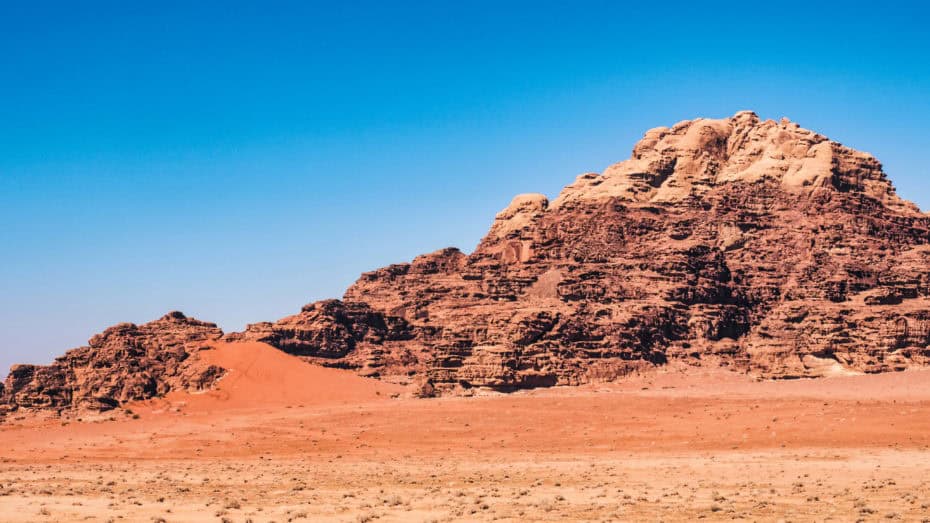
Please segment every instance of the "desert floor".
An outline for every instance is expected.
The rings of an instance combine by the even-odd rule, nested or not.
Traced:
[[[781,520],[789,521],[930,520],[930,371],[783,382],[760,382],[721,370],[672,368],[612,384],[426,400],[409,398],[401,389],[336,370],[313,367],[262,345],[240,344],[219,347],[206,356],[232,369],[217,391],[196,395],[179,394],[101,415],[59,419],[13,418],[0,426],[0,521],[498,521]]]

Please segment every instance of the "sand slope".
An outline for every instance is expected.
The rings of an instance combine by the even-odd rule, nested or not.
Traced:
[[[203,363],[221,365],[230,370],[215,392],[180,394],[108,413],[103,419],[22,419],[0,425],[0,521],[67,521],[121,518],[126,521],[380,521],[717,521],[930,520],[930,370],[818,380],[758,382],[744,375],[713,369],[671,369],[635,376],[616,383],[526,391],[508,395],[429,399],[391,398],[396,387],[342,371],[314,366],[259,343],[236,343],[202,352]]]
[[[360,403],[387,398],[402,391],[402,387],[359,376],[351,371],[328,368],[307,363],[297,357],[285,353],[266,344],[257,342],[241,342],[237,343],[216,343],[212,349],[201,351],[199,355],[204,365],[216,365],[228,370],[215,389],[196,394],[182,392],[170,393],[166,399],[171,402],[186,402],[188,411],[211,410],[222,410],[253,407],[267,408],[285,405],[314,405],[346,403]]]

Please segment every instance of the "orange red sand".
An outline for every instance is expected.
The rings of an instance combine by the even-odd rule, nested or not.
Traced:
[[[307,364],[295,357],[262,343],[252,342],[236,343],[217,343],[212,350],[201,351],[200,356],[204,363],[216,365],[229,370],[215,389],[196,395],[175,392],[167,397],[168,402],[183,402],[188,404],[188,411],[233,410],[248,407],[260,407],[303,404],[308,405],[332,404],[364,402],[403,392],[402,387],[360,377],[352,372]]]
[[[359,377],[350,372],[313,366],[262,344],[222,344],[202,355],[207,361],[230,369],[216,390],[197,395],[175,394],[100,417],[69,421],[21,419],[0,426],[0,519],[17,521],[125,518],[129,520],[205,521],[370,520],[388,521],[724,519],[930,519],[930,371],[786,382],[758,382],[720,370],[668,369],[616,383],[460,398],[412,399],[399,387]]]

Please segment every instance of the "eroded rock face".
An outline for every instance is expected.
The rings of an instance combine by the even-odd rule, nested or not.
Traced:
[[[257,324],[238,336],[263,340],[286,350],[389,379],[423,381],[428,391],[488,386],[500,390],[611,379],[674,359],[696,364],[723,365],[769,377],[817,376],[844,371],[883,372],[930,363],[930,219],[912,204],[898,197],[876,158],[841,145],[788,121],[762,121],[750,111],[719,120],[699,119],[649,131],[634,148],[632,157],[598,174],[583,174],[552,202],[539,194],[522,195],[497,216],[486,238],[470,256],[450,248],[365,274],[336,302],[309,305],[299,314],[274,323]]]
[[[12,367],[2,390],[2,402],[8,410],[33,410],[80,411],[84,410],[101,411],[112,409],[125,402],[161,396],[172,390],[198,390],[211,387],[225,372],[221,368],[197,364],[196,352],[222,336],[222,331],[214,324],[185,317],[181,312],[172,312],[155,321],[141,325],[125,323],[111,327],[90,339],[87,346],[68,351],[49,365],[17,365]]]
[[[228,334],[227,341],[247,340],[264,342],[313,362],[329,366],[358,369],[363,375],[380,375],[385,366],[389,367],[391,372],[401,372],[428,355],[423,354],[416,356],[408,353],[411,347],[406,342],[414,339],[414,331],[410,324],[402,318],[374,310],[365,303],[344,303],[338,300],[325,300],[304,306],[299,314],[287,317],[273,323],[267,322],[248,325],[245,332]]]
[[[897,195],[875,157],[848,148],[790,122],[762,121],[749,111],[722,120],[698,119],[648,131],[628,159],[597,174],[582,174],[553,201],[540,194],[521,195],[496,216],[487,236],[470,256],[452,247],[363,274],[342,299],[314,303],[279,321],[254,324],[228,339],[262,341],[311,361],[393,381],[419,383],[422,396],[479,387],[507,390],[615,379],[630,372],[678,361],[696,365],[721,365],[766,377],[785,378],[855,372],[886,372],[930,363],[930,217]],[[15,366],[0,393],[5,408],[109,408],[125,401],[156,396],[175,389],[208,387],[223,371],[194,365],[197,347],[222,335],[217,327],[174,313],[148,325],[117,325],[47,366]]]

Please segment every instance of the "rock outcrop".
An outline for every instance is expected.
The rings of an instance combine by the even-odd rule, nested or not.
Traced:
[[[451,247],[361,275],[340,300],[319,301],[280,321],[254,324],[226,339],[262,341],[318,364],[353,369],[364,375],[397,382],[418,383],[423,396],[479,387],[503,390],[607,380],[674,361],[695,365],[719,365],[769,378],[812,377],[853,372],[887,372],[930,364],[930,216],[899,197],[876,159],[786,121],[761,120],[749,111],[724,119],[698,119],[648,131],[629,158],[597,174],[582,174],[553,201],[540,194],[521,195],[496,216],[489,232],[471,255]],[[213,325],[174,313],[147,325],[117,325],[47,366],[15,366],[0,393],[0,401],[8,409],[112,408],[122,402],[160,395],[170,390],[209,387],[224,371],[196,364],[196,350],[223,334]]]
[[[347,303],[337,300],[325,300],[304,306],[299,314],[287,317],[272,323],[266,322],[249,325],[245,333],[233,333],[227,336],[227,341],[259,341],[314,362],[329,366],[358,369],[361,374],[377,376],[386,365],[401,372],[408,370],[418,362],[428,360],[429,353],[414,354],[410,352],[414,347],[425,351],[425,347],[407,342],[415,339],[415,334],[410,324],[402,318],[374,310],[365,303]]]
[[[930,217],[897,195],[877,160],[788,121],[763,121],[749,111],[722,120],[698,119],[648,131],[628,159],[598,174],[583,174],[552,202],[540,194],[520,195],[496,217],[490,231],[472,254],[446,249],[365,274],[346,292],[343,300],[308,305],[301,313],[277,322],[252,325],[235,339],[258,339],[316,361],[398,381],[420,381],[428,392],[484,386],[500,390],[614,379],[629,372],[676,360],[694,364],[722,365],[766,377],[787,378],[846,372],[884,372],[930,363]]]
[[[125,402],[161,396],[172,390],[198,390],[211,387],[225,372],[222,368],[198,364],[197,352],[224,335],[216,325],[188,318],[179,312],[172,312],[157,320],[141,325],[126,323],[116,325],[91,338],[87,346],[70,350],[49,365],[14,365],[0,391],[0,402],[6,410],[101,411],[113,409]]]

